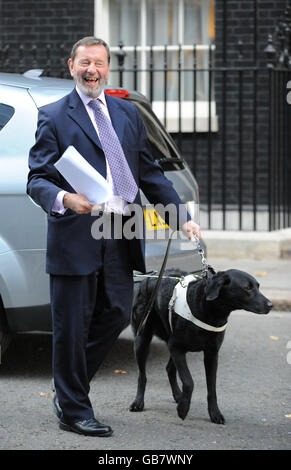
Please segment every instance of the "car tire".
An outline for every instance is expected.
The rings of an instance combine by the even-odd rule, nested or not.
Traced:
[[[0,365],[1,363],[1,359],[6,351],[9,345],[12,338],[12,334],[9,330],[5,313],[5,310],[2,302],[1,295],[0,298]]]

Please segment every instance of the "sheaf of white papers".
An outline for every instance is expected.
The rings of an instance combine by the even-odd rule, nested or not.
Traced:
[[[73,146],[69,146],[58,161],[54,164],[57,169],[77,193],[85,195],[92,205],[99,204],[106,202],[112,195],[112,191],[110,186],[103,176],[88,163],[85,159]]]

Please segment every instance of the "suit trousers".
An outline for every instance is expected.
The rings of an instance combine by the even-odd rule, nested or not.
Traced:
[[[133,272],[128,251],[128,241],[124,240],[103,239],[98,242],[100,251],[99,255],[100,263],[96,272],[86,275],[50,275],[50,284],[53,327],[53,371],[56,393],[63,413],[62,421],[70,423],[94,417],[93,408],[89,398],[90,382],[120,333],[129,322],[131,313],[133,289]]]

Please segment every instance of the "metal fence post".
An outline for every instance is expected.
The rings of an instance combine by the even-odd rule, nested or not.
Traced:
[[[272,182],[273,170],[273,112],[273,75],[275,58],[276,50],[273,44],[273,40],[272,35],[268,35],[268,42],[267,46],[264,51],[267,56],[267,64],[269,79],[268,107],[269,109],[269,122],[268,124],[269,128],[268,137],[269,135],[268,144],[268,185],[269,187],[268,192],[268,196],[269,228],[270,232],[274,227],[273,200],[273,186]]]
[[[115,54],[118,60],[119,78],[119,86],[122,87],[123,87],[123,79],[124,67],[124,63],[126,55],[126,53],[123,49],[124,45],[122,41],[121,40],[118,44],[118,45],[120,49]]]

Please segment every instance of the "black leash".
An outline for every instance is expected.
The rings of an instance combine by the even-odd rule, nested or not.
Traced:
[[[138,336],[146,322],[155,302],[157,294],[160,284],[166,265],[168,257],[170,247],[172,239],[172,237],[175,232],[173,231],[169,238],[166,251],[164,258],[154,289],[152,293],[147,307],[139,325],[137,331],[136,335]]]

